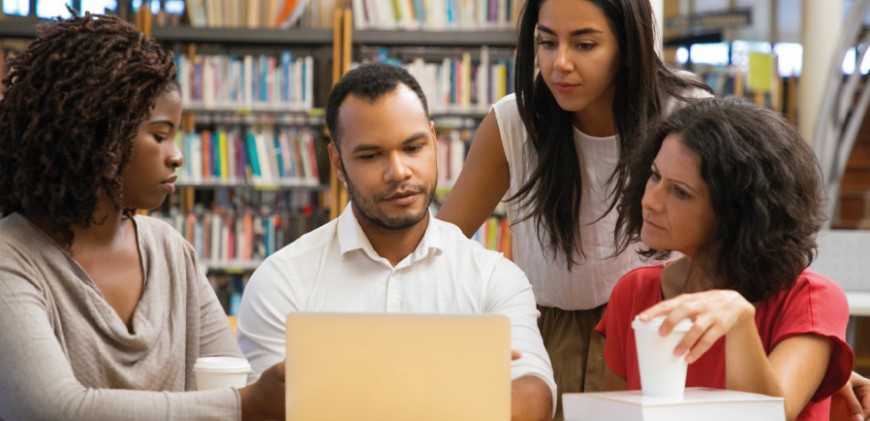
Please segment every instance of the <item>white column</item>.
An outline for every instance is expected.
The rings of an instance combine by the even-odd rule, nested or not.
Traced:
[[[664,0],[650,0],[650,2],[655,19],[656,34],[655,47],[657,54],[661,59],[663,46],[664,30]]]
[[[801,133],[809,142],[813,142],[816,125],[820,108],[824,95],[836,47],[840,39],[844,20],[843,7],[844,0],[802,0],[801,30],[800,35],[803,50],[802,68],[798,90],[799,128]]]

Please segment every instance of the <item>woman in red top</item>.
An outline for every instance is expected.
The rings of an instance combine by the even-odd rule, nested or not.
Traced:
[[[658,126],[651,139],[639,148],[621,201],[615,237],[621,251],[640,239],[648,247],[639,253],[662,261],[674,250],[684,256],[668,263],[640,268],[625,275],[614,288],[608,308],[597,329],[606,336],[605,358],[609,368],[608,385],[614,389],[636,389],[641,386],[631,321],[637,314],[643,322],[657,316],[666,316],[660,332],[667,335],[680,320],[690,318],[695,324],[674,351],[688,361],[687,386],[717,387],[784,397],[787,419],[827,420],[831,395],[848,381],[854,355],[844,340],[849,310],[843,290],[829,279],[806,268],[815,256],[815,237],[823,218],[820,172],[813,153],[794,128],[771,111],[734,99],[711,99],[679,111]]]

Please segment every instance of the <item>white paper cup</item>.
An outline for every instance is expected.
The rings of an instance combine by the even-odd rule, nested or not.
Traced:
[[[196,378],[197,390],[203,390],[229,388],[241,388],[246,386],[248,374],[252,371],[248,362],[245,358],[223,357],[204,357],[198,358],[194,367],[194,371]]]
[[[685,334],[692,326],[691,320],[685,319],[678,323],[669,335],[663,337],[658,333],[665,316],[659,316],[644,324],[637,317],[631,324],[635,332],[635,336],[643,395],[660,397],[681,398],[684,392],[686,379],[687,364],[684,358],[674,355],[674,350]]]

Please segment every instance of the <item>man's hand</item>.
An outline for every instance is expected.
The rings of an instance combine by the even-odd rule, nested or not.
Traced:
[[[283,420],[285,416],[285,363],[282,361],[265,371],[257,381],[239,390],[241,400],[242,420],[247,421],[270,420]]]
[[[831,411],[831,421],[847,420],[856,421],[863,421],[870,418],[870,380],[857,373],[853,372],[848,382],[832,396]]]

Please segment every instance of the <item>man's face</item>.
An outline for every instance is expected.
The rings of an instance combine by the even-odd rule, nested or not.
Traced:
[[[372,103],[350,94],[339,107],[338,120],[340,139],[338,152],[334,144],[330,145],[329,153],[332,166],[338,177],[346,183],[355,215],[362,225],[397,231],[406,230],[426,221],[429,206],[434,196],[437,178],[436,161],[436,140],[434,128],[414,91],[401,83],[397,88]]]

